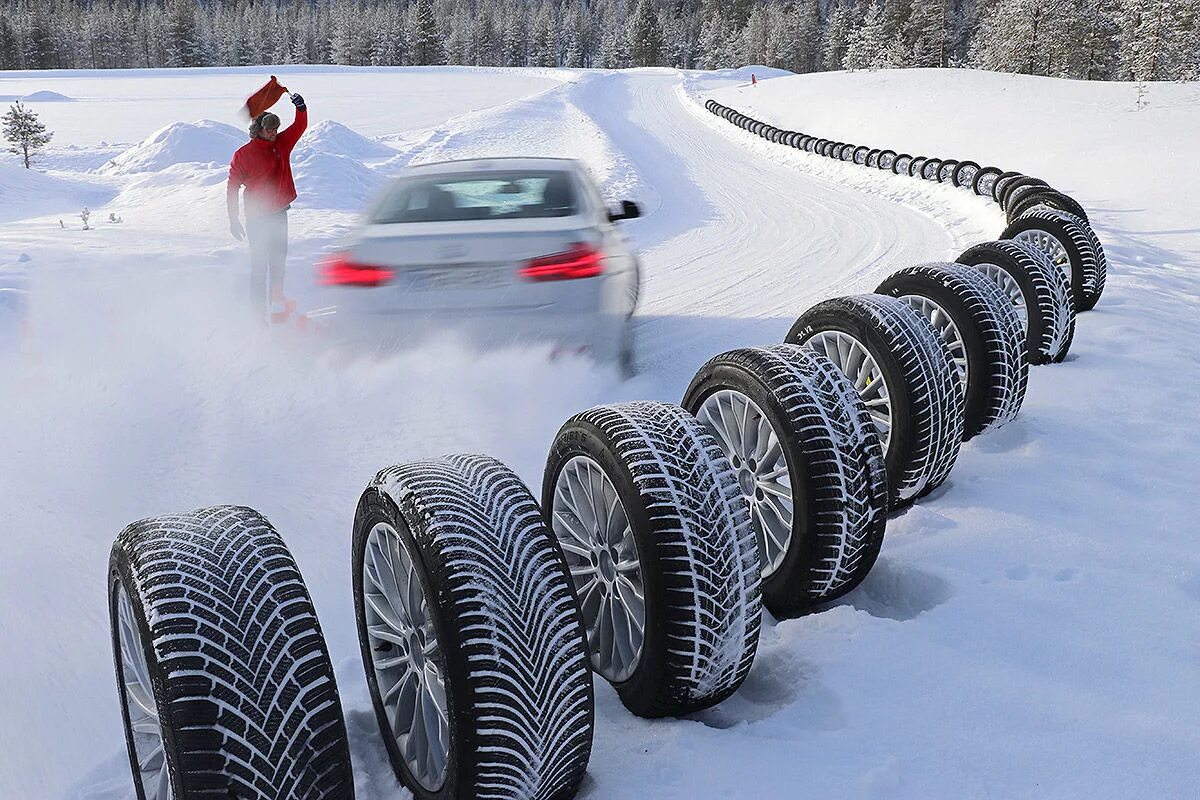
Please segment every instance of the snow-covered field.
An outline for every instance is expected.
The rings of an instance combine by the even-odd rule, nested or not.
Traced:
[[[1195,85],[1151,85],[1146,109],[1135,110],[1135,88],[961,71],[838,73],[747,82],[748,74],[282,68],[91,73],[0,73],[0,97],[56,92],[28,102],[57,133],[37,175],[0,161],[0,548],[0,798],[132,798],[111,665],[103,581],[112,537],[131,519],[218,503],[245,503],[264,511],[291,544],[308,581],[330,642],[351,731],[360,798],[407,797],[390,775],[365,690],[350,603],[349,534],[355,499],[378,467],[447,451],[482,450],[505,460],[536,488],[549,440],[569,414],[595,403],[638,398],[676,400],[706,357],[734,346],[777,341],[810,303],[840,293],[868,291],[895,268],[953,256],[1004,227],[998,208],[958,190],[837,163],[767,144],[702,111],[705,96],[784,126],[914,153],[965,158],[1042,176],[1087,206],[1110,259],[1109,285],[1097,309],[1081,317],[1068,362],[1034,369],[1022,417],[967,444],[947,485],[890,523],[880,563],[865,584],[834,609],[768,626],[750,679],[729,702],[689,720],[634,719],[602,683],[587,798],[1193,797],[1200,782],[1200,531],[1195,512],[1200,426],[1192,412],[1200,389],[1200,170],[1190,144],[1200,139],[1200,92]],[[404,164],[470,155],[549,154],[583,157],[613,199],[640,199],[649,213],[627,228],[644,253],[645,287],[637,322],[640,376],[626,382],[583,361],[549,361],[543,349],[474,355],[450,341],[378,361],[342,363],[289,339],[265,339],[241,325],[245,248],[227,237],[223,205],[225,162],[242,137],[236,105],[272,71],[309,101],[313,126],[299,147],[290,284],[304,297],[312,259],[348,227],[373,187]],[[21,337],[14,306],[28,305],[30,335]],[[95,229],[80,231],[84,203]]]

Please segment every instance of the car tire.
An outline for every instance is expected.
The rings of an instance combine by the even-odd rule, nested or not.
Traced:
[[[958,262],[974,267],[995,282],[1012,302],[1025,335],[1026,360],[1032,365],[1063,362],[1071,346],[1075,324],[1075,312],[1068,279],[1039,249],[1023,243],[1004,240],[977,244],[958,257]]]
[[[1106,280],[1106,259],[1102,246],[1089,225],[1079,218],[1069,213],[1046,207],[1039,207],[1031,210],[1008,226],[1000,238],[1027,242],[1043,251],[1069,278],[1076,312],[1080,313],[1094,308],[1101,297]]]
[[[954,185],[953,180],[953,176],[959,163],[957,160],[951,159],[942,161],[935,179],[939,182]]]
[[[999,194],[999,201],[1002,209],[1007,210],[1012,200],[1016,199],[1022,193],[1030,191],[1036,188],[1050,188],[1045,180],[1029,176],[1019,176],[1006,181]]]
[[[1009,182],[1015,179],[1025,177],[1022,173],[1009,171],[1000,174],[992,185],[991,192],[992,199],[997,203],[1001,203],[1002,192]]]
[[[487,456],[458,455],[386,468],[380,471],[361,497],[354,520],[352,560],[357,627],[370,696],[393,769],[401,782],[420,800],[465,800],[478,797],[573,798],[585,774],[593,741],[594,699],[580,613],[564,558],[529,490],[506,466]],[[395,691],[395,710],[383,701]]]
[[[739,474],[739,485],[750,507],[761,556],[763,604],[777,617],[791,616],[846,594],[860,583],[874,564],[883,540],[887,509],[887,479],[879,437],[864,403],[848,379],[829,359],[797,345],[781,344],[768,347],[734,350],[714,357],[699,370],[686,392],[683,403],[718,441]]]
[[[941,159],[935,158],[930,158],[925,161],[921,168],[919,176],[922,179],[928,181],[936,181],[940,173],[942,163]]]
[[[910,177],[920,177],[924,166],[928,158],[924,156],[915,156],[910,163],[906,174]]]
[[[828,357],[846,371],[859,354],[853,349],[839,351],[846,339],[868,354],[874,366],[860,358],[861,374],[848,375],[852,381],[865,384],[860,393],[877,422],[891,423],[880,431],[889,481],[889,508],[899,509],[928,494],[944,482],[956,460],[963,434],[963,399],[954,362],[931,325],[901,300],[876,294],[834,298],[815,305],[798,319],[787,335],[787,342],[807,346]]]
[[[730,463],[716,441],[684,408],[662,403],[637,402],[592,408],[567,420],[553,442],[544,473],[542,506],[570,564],[588,632],[593,669],[613,685],[623,704],[634,714],[645,717],[679,716],[708,708],[733,694],[748,673],[757,646],[761,613],[759,559],[753,526]],[[614,544],[611,529],[624,531]]]
[[[1080,204],[1071,197],[1062,192],[1045,187],[1035,188],[1015,199],[1010,198],[1010,202],[1007,212],[1007,219],[1011,223],[1029,211],[1040,206],[1044,206],[1066,212],[1074,215],[1090,225],[1086,212]]]
[[[879,153],[877,160],[877,165],[880,170],[889,171],[893,171],[893,167],[898,156],[895,150],[885,149]]]
[[[993,199],[993,188],[995,183],[1004,172],[998,168],[990,166],[978,169],[973,178],[970,185],[971,190],[977,195]]]
[[[891,168],[895,175],[908,175],[911,166],[913,162],[913,157],[907,153],[902,153],[894,157]]]
[[[869,150],[864,163],[868,168],[879,168],[879,159],[882,152],[879,148]]]
[[[991,428],[1002,426],[1016,417],[1024,400],[1028,377],[1028,364],[1025,354],[1025,337],[1017,312],[1008,296],[994,282],[972,267],[955,263],[931,263],[904,269],[888,277],[875,291],[905,300],[938,331],[956,363],[964,398],[964,442]]]
[[[270,800],[290,800],[297,797],[349,800],[355,796],[348,741],[332,665],[310,597],[297,566],[281,537],[258,512],[245,507],[221,506],[134,522],[118,534],[110,555],[108,587],[109,612],[120,703],[137,800],[168,796],[183,800],[234,796]],[[169,794],[158,792],[163,780],[169,784]]]

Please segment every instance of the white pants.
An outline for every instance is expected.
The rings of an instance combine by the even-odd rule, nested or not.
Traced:
[[[287,208],[264,216],[246,217],[246,231],[250,250],[251,266],[251,296],[252,308],[257,317],[266,320],[272,298],[282,298],[288,245],[288,231]]]

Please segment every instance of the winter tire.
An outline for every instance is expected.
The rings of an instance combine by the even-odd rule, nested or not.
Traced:
[[[955,186],[973,191],[974,181],[981,169],[979,163],[969,160],[964,161],[959,161],[955,166],[951,175],[950,182]]]
[[[935,328],[954,359],[964,396],[964,441],[992,427],[998,427],[1016,418],[1024,399],[1028,376],[1024,333],[1014,305],[993,281],[972,267],[955,263],[935,263],[915,266],[893,274],[880,285],[876,292],[903,299]]]
[[[360,644],[369,693],[392,766],[401,782],[420,800],[480,798],[573,798],[586,770],[592,742],[594,706],[582,622],[565,561],[531,493],[507,467],[488,456],[459,455],[382,469],[363,494],[355,514],[352,551],[354,598]]]
[[[882,151],[876,148],[868,151],[864,164],[868,167],[873,168],[878,168],[880,155]]]
[[[909,174],[909,170],[913,162],[913,158],[910,154],[898,154],[893,160],[892,165],[892,171],[896,174],[901,175],[905,175]]]
[[[1089,225],[1070,213],[1040,206],[1031,210],[1007,227],[1001,237],[1031,244],[1047,255],[1069,278],[1076,312],[1093,309],[1102,294],[1106,278],[1106,259],[1102,247]]]
[[[559,431],[548,458],[543,485],[543,507],[566,554],[583,611],[594,670],[613,684],[624,705],[634,714],[646,717],[681,715],[707,708],[730,696],[747,676],[757,645],[761,612],[759,556],[749,510],[729,461],[714,438],[683,408],[666,404],[641,402],[597,407],[572,417]]]
[[[715,111],[716,107],[716,103],[714,100],[710,99],[705,102],[705,109],[711,113]]]
[[[1017,178],[1026,177],[1022,173],[1016,172],[1005,172],[998,176],[992,186],[991,193],[992,197],[995,202],[1000,203],[1003,189],[1008,183]]]
[[[853,152],[853,162],[859,165],[865,165],[867,161],[867,156],[872,150],[864,145],[859,145]]]
[[[1069,350],[1073,337],[1075,321],[1074,306],[1067,277],[1045,254],[1031,245],[1006,240],[981,243],[965,251],[957,260],[973,267],[995,282],[1008,297],[1016,310],[1025,335],[1025,349],[1028,362],[1032,365],[1062,362]]]
[[[1043,179],[1026,176],[1022,176],[1008,180],[1000,190],[1000,204],[1003,209],[1007,210],[1011,201],[1018,198],[1021,194],[1037,188],[1051,188]]]
[[[1007,210],[1007,217],[1009,222],[1014,221],[1029,211],[1040,206],[1044,206],[1066,212],[1077,216],[1085,223],[1090,223],[1085,211],[1080,204],[1067,194],[1047,187],[1033,187],[1030,192],[1022,193],[1019,198],[1010,197],[1010,203]]]
[[[825,155],[825,146],[830,143],[828,140],[819,138],[814,143],[811,151],[815,154],[823,156]]]
[[[920,177],[922,174],[924,166],[927,160],[927,157],[921,156],[916,156],[911,160],[907,174],[911,177]]]
[[[884,149],[879,154],[877,161],[877,165],[879,169],[884,170],[891,171],[898,156],[894,150]]]
[[[971,190],[977,195],[993,199],[993,191],[994,185],[998,179],[1003,173],[999,168],[989,166],[978,169],[970,185]]]
[[[250,508],[225,506],[134,522],[117,536],[109,559],[108,600],[118,688],[137,800],[244,798],[256,800],[328,799],[349,800],[354,794],[348,740],[330,658],[305,584],[284,542],[265,518]]]
[[[718,440],[737,473],[742,493],[750,506],[761,558],[763,604],[777,617],[792,615],[851,591],[866,576],[876,559],[883,538],[887,507],[887,481],[880,441],[867,408],[845,375],[828,358],[796,345],[782,344],[764,348],[747,348],[718,355],[700,369],[688,389],[683,402]]]
[[[952,178],[959,162],[952,159],[942,161],[935,179],[939,182],[952,184]]]
[[[857,151],[857,146],[851,143],[846,143],[842,148],[839,154],[839,159],[844,162],[849,163],[853,163],[855,160],[855,154]]]
[[[934,181],[938,179],[940,172],[942,161],[936,158],[931,158],[924,162],[921,168],[920,177],[927,181]]]
[[[963,399],[954,362],[932,327],[905,303],[892,297],[872,294],[831,299],[812,307],[795,322],[786,341],[804,345],[830,358],[855,383],[880,432],[889,481],[889,507],[897,509],[932,491],[946,479],[957,457],[963,434]]]

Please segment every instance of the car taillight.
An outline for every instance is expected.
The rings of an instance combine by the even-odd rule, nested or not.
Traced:
[[[517,271],[521,277],[533,281],[546,281],[575,279],[593,277],[602,274],[604,254],[595,246],[587,244],[574,244],[569,250],[533,259]]]
[[[380,266],[353,261],[348,254],[342,253],[327,257],[318,264],[318,280],[321,285],[330,286],[337,285],[374,287],[390,282],[394,276],[393,270]]]

